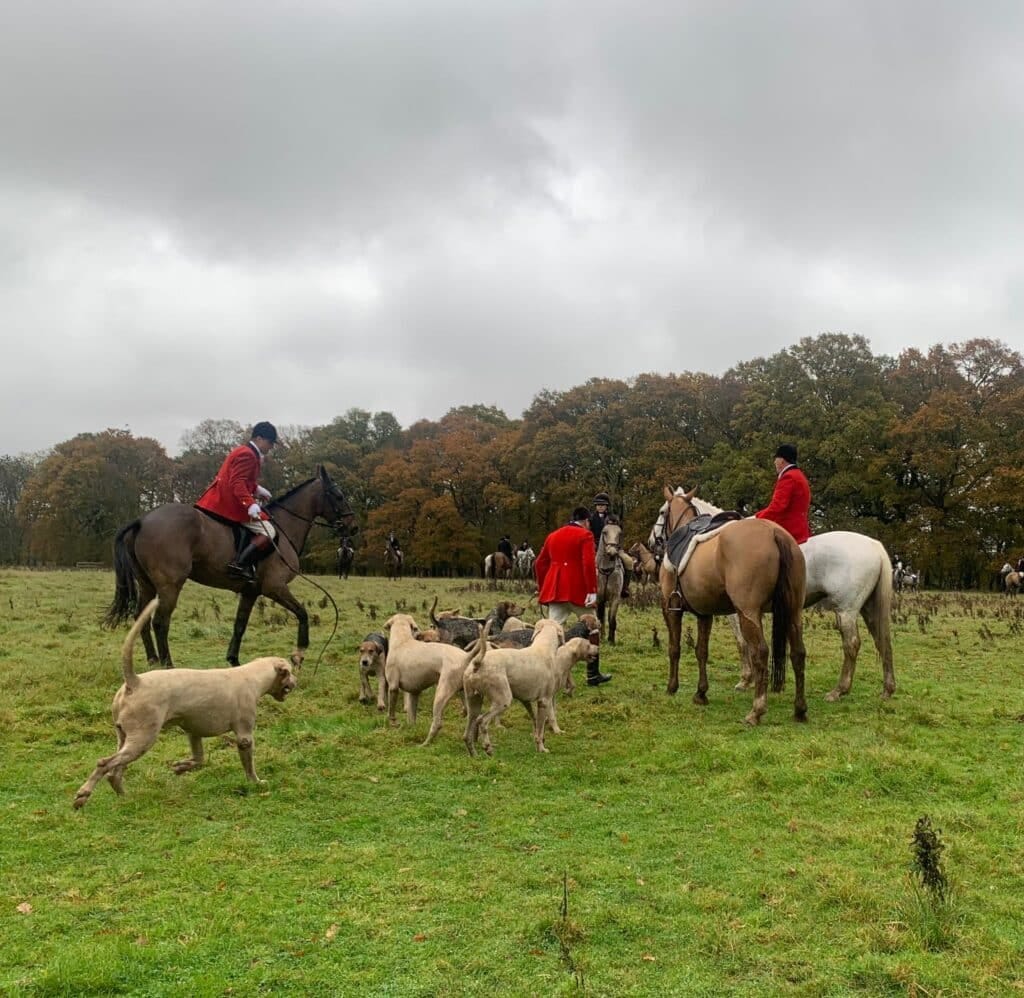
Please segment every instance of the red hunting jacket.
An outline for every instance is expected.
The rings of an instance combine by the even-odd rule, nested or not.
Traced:
[[[586,596],[597,591],[596,553],[593,536],[590,529],[571,523],[554,531],[547,537],[535,563],[534,569],[539,589],[538,602],[545,605],[550,603],[565,602],[580,606],[585,604]]]
[[[249,521],[248,509],[256,500],[255,491],[261,467],[260,453],[254,445],[247,443],[232,450],[225,459],[215,479],[195,504],[197,508],[211,512],[230,521],[243,524]],[[266,514],[261,514],[261,519],[267,519]]]
[[[800,545],[810,538],[809,518],[809,509],[811,496],[808,480],[802,471],[795,465],[789,465],[778,477],[770,504],[755,514],[757,518],[769,520],[785,528]]]

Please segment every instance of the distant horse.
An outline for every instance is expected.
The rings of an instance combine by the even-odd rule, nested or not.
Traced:
[[[634,574],[637,581],[645,586],[648,582],[657,582],[659,570],[659,561],[649,549],[639,541],[630,547],[627,553],[634,559]]]
[[[510,579],[512,575],[512,559],[502,552],[496,551],[484,558],[482,569],[483,577],[494,580],[501,579]]]
[[[227,566],[237,552],[232,526],[189,505],[178,503],[163,504],[127,525],[116,534],[114,547],[115,595],[104,622],[111,627],[137,617],[155,595],[161,600],[151,623],[143,628],[142,637],[149,663],[173,667],[168,641],[169,623],[183,585],[189,578],[203,585],[240,593],[233,633],[226,657],[228,662],[237,666],[240,647],[255,601],[262,594],[293,613],[299,621],[294,661],[300,664],[308,646],[308,616],[303,604],[292,595],[287,586],[297,573],[298,561],[313,523],[324,521],[338,532],[354,533],[354,514],[341,488],[332,480],[324,468],[318,466],[317,475],[268,503],[265,509],[278,529],[274,551],[256,565],[256,582],[245,581],[228,574]]]
[[[528,547],[524,550],[517,550],[515,554],[513,569],[513,576],[519,579],[531,579],[533,575],[533,568],[536,557],[532,547]]]
[[[911,570],[909,566],[905,566],[900,560],[892,571],[892,584],[895,592],[902,592],[905,588],[916,592],[919,587],[920,574]]]
[[[806,567],[806,588],[805,607],[815,606],[835,612],[835,625],[842,635],[843,661],[838,683],[824,698],[832,702],[849,693],[851,688],[861,643],[857,617],[863,617],[881,660],[883,676],[882,699],[889,698],[895,690],[891,628],[893,593],[887,550],[880,542],[863,534],[847,531],[834,531],[811,536],[801,547]],[[737,689],[748,689],[751,679],[751,670],[745,645],[737,624],[731,620],[743,660],[742,673]],[[722,511],[708,501],[694,497],[690,500],[699,512],[714,514]]]
[[[336,563],[337,575],[339,579],[347,579],[353,566],[355,552],[353,547],[346,537],[337,550]]]
[[[596,610],[603,638],[607,614],[608,642],[614,646],[617,624],[617,614],[624,582],[624,569],[620,554],[622,529],[620,524],[610,518],[602,530],[596,554],[597,584],[597,599]]]
[[[698,625],[696,652],[700,678],[693,702],[707,705],[707,665],[709,637],[714,616],[737,613],[741,632],[751,651],[754,692],[753,707],[744,720],[752,726],[759,723],[767,708],[769,646],[765,639],[762,616],[767,609],[773,612],[771,663],[771,685],[774,693],[784,686],[787,641],[795,678],[794,717],[806,721],[806,702],[804,689],[805,651],[802,634],[802,610],[806,586],[804,558],[797,543],[788,532],[769,521],[750,518],[728,523],[706,541],[697,545],[682,573],[674,566],[663,561],[659,575],[663,614],[668,630],[669,677],[668,692],[673,695],[677,690],[683,611],[695,613]],[[691,501],[694,494],[666,488],[662,529],[671,553],[675,533],[698,515]]]
[[[402,578],[404,563],[404,553],[399,549],[394,549],[390,544],[386,544],[384,554],[384,564],[386,577],[390,580],[399,580]]]
[[[1011,565],[1007,562],[1003,567],[1000,573],[1004,592],[1009,595],[1017,595],[1024,584],[1024,574],[1018,572],[1013,570]]]

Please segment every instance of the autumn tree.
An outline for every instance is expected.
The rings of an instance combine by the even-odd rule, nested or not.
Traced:
[[[127,430],[109,429],[100,433],[85,433],[59,444],[29,475],[17,506],[17,519],[26,533],[28,553],[34,558],[68,565],[79,560],[109,561],[115,531],[145,511],[173,498],[173,467],[161,444],[150,438],[134,438]]]

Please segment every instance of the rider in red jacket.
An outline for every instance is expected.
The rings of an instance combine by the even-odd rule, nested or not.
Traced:
[[[198,508],[235,523],[242,524],[253,533],[252,541],[228,567],[229,572],[248,581],[255,581],[254,559],[259,552],[268,549],[275,534],[274,528],[260,506],[260,499],[269,499],[272,493],[257,483],[263,460],[277,441],[277,431],[271,423],[263,421],[253,426],[250,442],[233,449],[225,459],[214,480],[195,504]]]
[[[775,453],[774,460],[778,476],[770,505],[754,514],[758,518],[769,520],[785,528],[800,545],[810,538],[809,513],[811,494],[807,478],[797,465],[797,447],[792,444],[781,444]]]

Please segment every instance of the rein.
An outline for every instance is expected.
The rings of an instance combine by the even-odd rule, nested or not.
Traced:
[[[296,576],[308,582],[323,593],[333,606],[335,613],[335,621],[331,632],[323,646],[314,664],[313,675],[316,675],[319,664],[337,631],[340,618],[340,611],[333,597],[325,588],[302,572],[298,564],[291,565],[278,545],[275,538],[269,538],[272,546],[277,554],[285,564]],[[272,513],[268,511],[267,515],[270,521],[285,537],[289,536],[274,518]],[[313,524],[320,521],[307,519],[294,513],[290,510],[285,510],[291,515],[295,515],[306,522]],[[300,552],[296,549],[297,557]],[[292,548],[295,549],[294,542]]]

